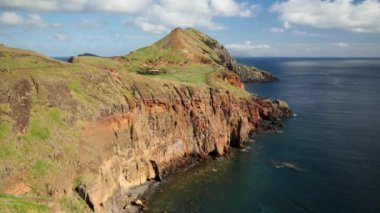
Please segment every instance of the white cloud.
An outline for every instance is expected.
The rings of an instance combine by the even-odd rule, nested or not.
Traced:
[[[289,22],[285,21],[283,25],[284,29],[286,29],[286,30],[291,28],[291,24],[290,26]]]
[[[270,30],[270,32],[275,33],[281,33],[285,32],[285,29],[284,28],[280,28],[272,27]]]
[[[332,40],[336,40],[336,38],[334,37],[329,35],[316,33],[303,31],[297,30],[292,30],[292,34],[298,36],[312,37],[316,38],[320,38]]]
[[[237,0],[189,0],[185,1],[181,0],[110,0],[106,1],[100,0],[33,0],[0,0],[0,8],[19,9],[30,11],[48,11],[72,12],[91,11],[121,13],[127,15],[134,16],[132,21],[136,26],[145,31],[150,31],[156,33],[165,32],[174,27],[202,27],[214,30],[224,29],[224,27],[214,21],[214,17],[239,17],[243,18],[253,16],[260,8],[258,5],[243,3]],[[82,23],[87,25],[90,23]]]
[[[147,31],[155,33],[159,33],[170,30],[164,25],[158,24],[159,23],[155,24],[150,23],[150,21],[146,18],[140,17],[136,19],[134,23],[141,29],[144,31]]]
[[[342,42],[338,42],[337,44],[336,42],[336,46],[344,48],[349,47],[350,47],[350,45],[346,43]]]
[[[373,57],[379,54],[380,50],[380,43],[349,43],[339,42],[337,43],[333,42],[311,43],[275,43],[268,45],[264,44],[258,45],[254,45],[250,43],[245,42],[244,44],[231,44],[226,46],[232,55],[239,57],[259,57],[263,56],[272,57],[281,57],[285,56],[290,57]]]
[[[99,0],[35,0],[0,0],[0,7],[5,8],[20,9],[32,11],[66,11],[70,12],[87,11],[113,12],[124,13],[130,13],[143,12],[148,8],[157,5],[163,5],[171,7],[173,9],[184,9],[183,5],[187,7],[187,11],[194,9],[196,10],[200,9],[198,6],[204,7],[202,9],[208,10],[216,15],[225,16],[234,16],[247,17],[252,15],[252,12],[256,11],[260,8],[256,5],[249,5],[246,3],[239,3],[234,0],[203,0],[181,1],[159,0],[129,0],[125,1],[121,0],[109,0],[107,1]]]
[[[60,27],[60,25],[56,23],[51,24],[47,24],[41,17],[39,14],[35,14],[35,13],[30,14],[26,17],[21,16],[16,13],[17,12],[11,11],[5,11],[7,12],[3,12],[0,16],[0,23],[5,24],[3,25],[18,26],[24,25],[23,26],[43,27],[49,27],[56,28]]]
[[[351,0],[289,0],[284,2],[278,2],[271,6],[271,11],[278,13],[281,20],[290,24],[297,24],[310,26],[320,28],[335,28],[359,32],[380,32],[380,1],[376,0],[366,0],[359,2],[355,2]]]
[[[101,0],[0,0],[0,8],[17,9],[32,11],[40,11],[44,12],[59,11],[69,12],[90,11],[110,12],[131,13],[142,11],[150,5],[151,0],[112,0],[105,1]]]
[[[189,1],[167,0],[160,0],[150,7],[136,19],[134,23],[141,29],[145,31],[149,31],[157,33],[165,32],[174,27],[203,27],[208,29],[217,30],[224,29],[224,27],[213,21],[213,17],[248,17],[258,10],[258,6],[254,5],[249,5],[245,3],[238,3],[234,0],[195,0]]]
[[[283,33],[288,30],[292,27],[286,20],[283,24],[283,27],[273,27],[269,29],[270,32],[275,33]]]
[[[0,17],[0,22],[6,25],[20,25],[24,24],[25,21],[24,18],[18,15],[14,12],[4,12]]]
[[[59,34],[54,34],[54,38],[60,41],[65,41],[69,40],[68,36],[66,34],[58,33]]]
[[[265,55],[265,53],[270,52],[271,46],[270,46],[266,44],[254,44],[250,41],[246,41],[245,43],[241,44],[231,44],[225,45],[226,47],[232,55],[239,56],[254,56],[258,53],[261,53]]]
[[[248,17],[252,16],[253,12],[255,12],[259,10],[261,8],[257,5],[253,5],[249,6],[248,5],[247,3],[238,3],[233,0],[211,0],[211,6],[212,12],[213,10],[216,15],[227,16],[233,16]]]
[[[104,23],[91,20],[85,19],[75,24],[77,27],[82,28],[99,28],[104,26]]]

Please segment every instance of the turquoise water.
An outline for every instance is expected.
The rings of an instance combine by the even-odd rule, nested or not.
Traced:
[[[150,212],[161,212],[165,210],[169,212],[369,212],[380,212],[380,59],[305,59],[257,58],[253,59],[240,59],[240,62],[272,71],[281,80],[277,83],[246,84],[246,89],[261,96],[285,99],[298,116],[284,121],[285,127],[280,134],[263,134],[256,138],[254,143],[250,143],[247,151],[234,150],[231,159],[211,160],[167,179],[149,201]],[[284,165],[295,165],[295,169]]]

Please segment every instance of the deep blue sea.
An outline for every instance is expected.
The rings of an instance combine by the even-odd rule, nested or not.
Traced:
[[[273,73],[281,80],[273,83],[264,83],[246,84],[246,90],[261,96],[284,99],[298,115],[294,118],[286,119],[281,133],[263,134],[257,137],[246,152],[234,150],[231,159],[218,159],[208,161],[171,177],[161,184],[159,191],[153,195],[149,202],[149,211],[154,212],[241,212],[289,213],[304,212],[358,212],[362,213],[380,212],[380,59],[312,59],[278,58],[248,58],[238,60],[242,63],[255,66]],[[297,169],[281,165],[295,165]]]

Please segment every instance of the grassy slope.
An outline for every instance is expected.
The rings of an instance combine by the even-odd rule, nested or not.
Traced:
[[[70,171],[69,160],[78,158],[78,146],[79,130],[91,114],[99,114],[99,106],[107,103],[108,96],[103,95],[104,100],[98,100],[94,98],[95,88],[103,86],[89,83],[88,79],[107,78],[104,70],[83,64],[72,64],[60,62],[43,56],[33,52],[9,48],[2,46],[0,50],[0,74],[2,81],[0,88],[0,192],[6,192],[8,186],[23,182],[30,188],[30,192],[25,196],[18,197],[0,196],[0,212],[46,212],[48,203],[54,200],[52,196],[55,192],[55,186],[64,185],[71,179],[70,175],[74,175],[76,171]],[[74,196],[70,195],[62,198],[60,202],[62,208],[71,213],[73,209],[86,211],[85,205]],[[67,172],[67,180],[60,179],[62,171]],[[43,204],[32,203],[36,201]]]
[[[216,78],[218,72],[230,72],[226,68],[216,63],[220,60],[219,56],[217,51],[205,43],[218,43],[214,39],[194,29],[190,28],[184,30],[177,28],[160,40],[149,46],[138,49],[125,56],[112,58],[90,57],[86,57],[82,56],[74,58],[73,62],[77,64],[85,64],[99,68],[108,69],[104,67],[109,67],[113,70],[136,73],[143,67],[155,69],[162,69],[167,72],[157,75],[145,75],[145,77],[179,82],[183,82],[205,86],[217,87],[230,90],[239,96],[248,97],[249,95],[246,91],[227,84],[218,83],[219,79]]]
[[[61,66],[63,63],[59,61],[53,59],[49,59],[42,55],[32,51],[27,50],[23,50],[14,48],[10,48],[3,45],[0,45],[0,63],[1,69],[6,69],[10,70],[16,68],[33,68],[51,66]]]
[[[206,86],[217,87],[230,90],[237,95],[246,97],[250,95],[246,91],[224,83],[218,83],[220,80],[216,78],[218,72],[228,72],[225,67],[218,64],[220,61],[219,53],[209,45],[206,43],[216,43],[218,42],[205,34],[193,28],[188,28],[184,30],[177,28],[172,31],[169,35],[149,46],[141,48],[127,55],[120,58],[119,59],[124,65],[127,70],[131,72],[136,72],[142,67],[147,67],[157,69],[165,69],[167,72],[163,74],[147,76],[152,78],[191,83]]]

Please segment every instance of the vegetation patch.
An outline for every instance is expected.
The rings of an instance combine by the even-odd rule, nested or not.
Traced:
[[[74,57],[71,59],[70,60],[71,63],[78,64],[84,64],[88,65],[102,69],[109,70],[116,70],[120,71],[123,67],[123,65],[118,61],[111,58],[102,57],[90,56],[77,56],[79,57]]]
[[[37,179],[43,177],[52,166],[53,166],[52,163],[45,160],[38,160],[31,170],[30,172],[31,176],[33,179]]]
[[[16,197],[9,195],[0,195],[0,212],[8,213],[26,213],[24,212],[33,213],[41,213],[48,212],[49,209],[46,205],[38,204],[28,200],[25,198]]]
[[[12,72],[14,69],[23,68],[30,68],[54,66],[61,66],[64,64],[56,60],[48,58],[44,56],[28,50],[22,50],[8,47],[4,46],[0,46],[0,70],[8,72]]]
[[[60,112],[57,108],[53,108],[49,110],[48,111],[47,113],[51,121],[55,123],[59,123],[60,121]]]
[[[25,140],[29,142],[37,140],[46,140],[50,137],[50,133],[51,134],[49,129],[43,125],[43,123],[40,117],[38,115],[38,117],[33,119],[30,124],[27,131],[26,135],[24,137]]]
[[[153,76],[151,77],[162,79],[176,81],[190,83],[201,85],[206,85],[207,83],[206,79],[208,74],[212,72],[216,71],[216,68],[212,66],[206,65],[196,64],[192,64],[192,65],[177,67],[166,67],[167,73]]]
[[[82,186],[88,186],[94,181],[95,177],[91,175],[83,175],[83,174],[79,176],[74,180],[73,187],[74,190],[79,187]]]
[[[5,112],[6,113],[10,112],[10,107],[9,103],[0,103],[0,112]]]
[[[10,129],[10,127],[9,123],[3,122],[1,123],[0,124],[0,141],[4,139],[9,133]]]
[[[70,88],[74,97],[78,100],[82,102],[87,102],[92,103],[93,101],[93,99],[85,93],[81,85],[77,81],[73,81],[70,85]]]
[[[223,72],[227,72],[225,71],[222,71],[218,72],[213,72],[208,75],[206,80],[208,85],[212,87],[218,88],[230,91],[230,92],[238,97],[243,98],[250,98],[252,95],[248,92],[247,91],[236,86],[230,84],[222,80],[219,75]]]
[[[71,212],[80,213],[85,212],[86,209],[88,209],[86,205],[82,199],[77,196],[66,196],[62,198],[59,201],[61,208],[67,212]]]
[[[1,140],[0,149],[0,161],[1,163],[3,158],[4,159],[10,160],[11,156],[12,156],[16,153],[16,149],[14,144],[12,142],[2,141]]]

